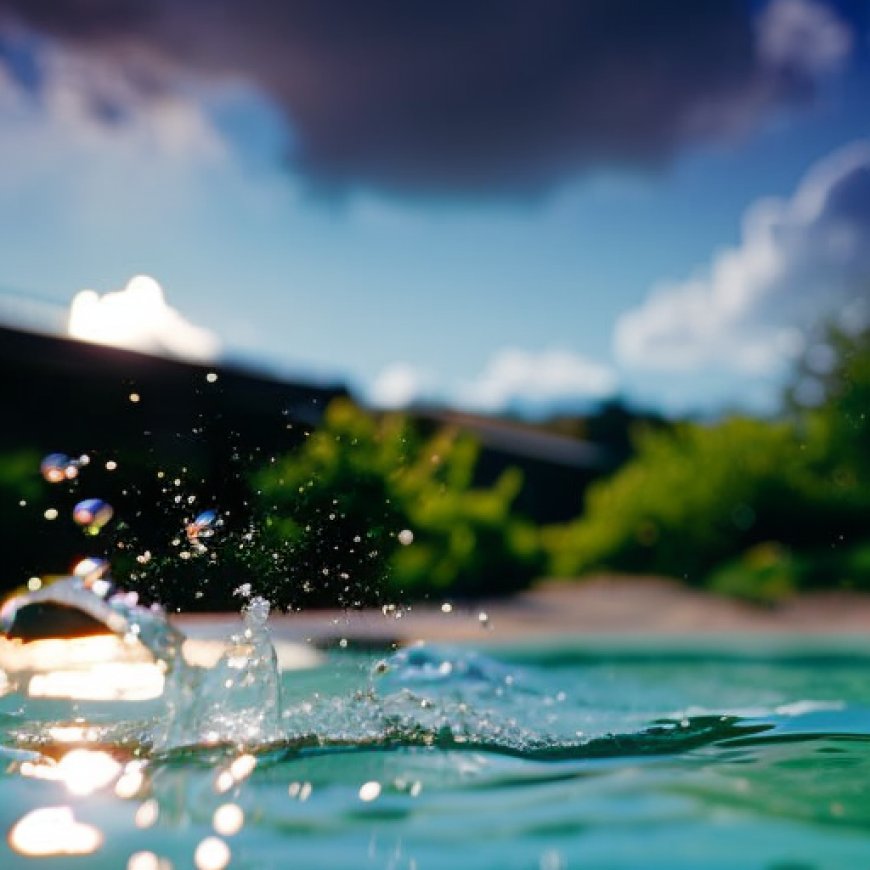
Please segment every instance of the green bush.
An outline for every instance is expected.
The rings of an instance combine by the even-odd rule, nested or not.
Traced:
[[[831,333],[828,338],[836,362],[824,375],[812,374],[823,400],[808,408],[792,402],[793,417],[779,422],[734,417],[713,425],[683,423],[669,429],[638,433],[635,456],[612,477],[590,486],[581,518],[542,533],[554,573],[565,576],[601,569],[668,574],[697,584],[708,583],[718,591],[772,601],[798,588],[821,586],[870,586],[870,529],[866,523],[870,512],[870,334]],[[799,368],[798,378],[807,378],[807,372]]]
[[[701,584],[712,570],[758,543],[772,541],[802,549],[825,547],[847,532],[860,533],[870,502],[866,489],[845,485],[824,472],[826,444],[818,426],[800,429],[788,422],[773,423],[735,417],[715,425],[681,424],[670,431],[645,432],[637,440],[637,455],[613,477],[590,486],[584,515],[578,521],[546,531],[554,573],[566,575],[602,568],[668,574]]]
[[[708,579],[709,588],[714,592],[766,604],[775,604],[799,589],[828,588],[870,590],[870,542],[863,542],[853,546],[807,551],[793,551],[773,542],[754,546],[740,557],[717,568]]]
[[[282,584],[271,592],[281,604],[298,605],[302,603],[357,605],[422,598],[431,595],[474,596],[503,593],[526,586],[544,565],[535,528],[514,514],[511,507],[522,484],[521,474],[512,468],[489,488],[474,487],[473,479],[479,448],[471,438],[446,428],[427,436],[404,415],[373,416],[345,400],[335,400],[328,408],[322,426],[298,449],[254,476],[267,544],[278,555],[283,571]],[[414,536],[411,545],[401,545],[399,535],[405,529]]]
[[[728,562],[714,570],[708,579],[708,585],[712,592],[731,597],[740,598],[760,604],[775,604],[786,598],[802,586],[806,578],[806,564],[792,552],[773,542],[755,545],[737,559]]]

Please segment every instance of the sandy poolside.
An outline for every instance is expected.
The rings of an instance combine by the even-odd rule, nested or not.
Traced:
[[[276,640],[331,645],[344,639],[355,644],[407,644],[422,640],[439,642],[508,643],[552,639],[606,637],[629,639],[722,638],[736,635],[784,637],[798,635],[820,638],[840,637],[857,642],[870,638],[870,594],[843,592],[806,593],[776,607],[763,607],[713,596],[661,578],[596,577],[582,582],[550,581],[510,598],[474,603],[454,603],[447,613],[442,608],[443,602],[415,605],[401,610],[316,611],[274,616],[269,621]],[[239,623],[232,614],[198,614],[173,617],[173,621],[190,637],[219,638]]]

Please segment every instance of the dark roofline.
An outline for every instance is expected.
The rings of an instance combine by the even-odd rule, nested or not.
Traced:
[[[414,411],[414,416],[440,424],[454,426],[474,434],[484,447],[516,455],[528,459],[578,469],[599,471],[607,469],[612,464],[607,451],[597,444],[552,433],[528,424],[501,418],[481,416],[458,411],[442,410]]]

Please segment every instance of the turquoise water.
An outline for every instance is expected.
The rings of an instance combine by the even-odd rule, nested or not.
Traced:
[[[253,759],[231,746],[193,746],[158,752],[148,746],[154,720],[164,715],[160,702],[69,702],[26,699],[12,691],[0,699],[0,825],[5,833],[30,812],[44,807],[67,807],[77,823],[98,831],[102,842],[85,856],[29,858],[3,841],[0,868],[193,868],[197,847],[223,827],[215,865],[239,868],[409,868],[480,868],[558,870],[565,868],[762,868],[776,870],[870,867],[870,649],[797,640],[766,649],[750,649],[744,639],[725,642],[664,647],[591,641],[481,650],[430,645],[396,653],[335,648],[318,667],[282,675],[282,739],[253,751]],[[89,794],[76,794],[76,778],[44,779],[24,772],[83,744],[128,767],[125,789],[114,774]],[[75,740],[59,724],[87,729]],[[217,822],[214,812],[228,803],[232,808]]]

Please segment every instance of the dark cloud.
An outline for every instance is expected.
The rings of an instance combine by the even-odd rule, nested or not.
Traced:
[[[807,98],[819,63],[837,50],[830,32],[822,49],[813,46],[814,19],[796,36],[767,33],[765,43],[786,60],[776,63],[759,53],[758,23],[742,0],[500,0],[182,0],[0,0],[0,14],[112,64],[140,81],[143,91],[174,86],[186,76],[244,77],[262,88],[284,110],[293,131],[293,165],[320,187],[339,189],[360,185],[412,192],[535,194],[592,165],[625,163],[651,165],[667,160],[683,143],[701,138],[731,136],[744,132],[775,104]],[[830,16],[833,28],[846,26],[819,0],[773,0]],[[794,28],[807,18],[786,14],[769,26]],[[800,64],[803,44],[813,64]]]

